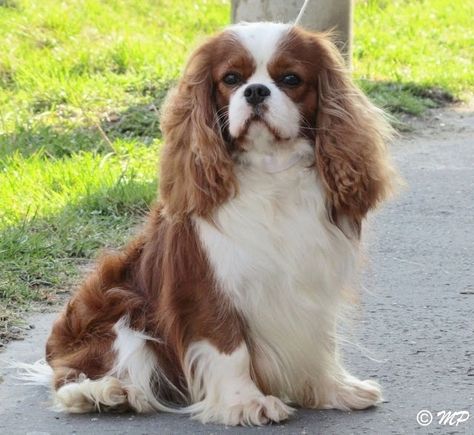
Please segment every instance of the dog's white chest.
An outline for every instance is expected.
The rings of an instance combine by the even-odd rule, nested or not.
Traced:
[[[343,233],[328,220],[323,191],[313,169],[297,166],[277,174],[269,174],[253,171],[243,171],[239,174],[240,188],[239,195],[220,208],[215,217],[215,226],[201,219],[196,219],[197,228],[220,288],[228,295],[245,318],[257,353],[257,364],[265,374],[267,382],[274,393],[295,396],[291,390],[307,375],[313,376],[316,364],[323,363],[318,356],[317,347],[327,345],[328,336],[333,328],[335,312],[341,289],[354,268],[355,246]]]

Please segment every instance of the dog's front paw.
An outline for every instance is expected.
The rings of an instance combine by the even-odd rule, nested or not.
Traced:
[[[194,417],[204,423],[212,422],[232,426],[242,425],[243,426],[259,426],[267,424],[271,422],[280,422],[286,420],[294,410],[279,399],[273,396],[255,395],[235,399],[226,403],[213,404],[210,406],[209,402],[203,401],[198,404]]]
[[[286,420],[294,410],[277,398],[273,396],[261,396],[230,406],[224,423],[231,426],[243,425],[244,426],[261,426],[272,421],[278,423],[281,421]]]
[[[337,386],[333,402],[329,407],[339,409],[346,410],[350,409],[357,410],[365,409],[379,404],[382,400],[382,394],[380,386],[377,382],[370,380],[366,380],[362,381],[354,377],[350,376],[345,379],[343,383]]]
[[[224,423],[228,425],[238,425],[259,426],[264,425],[270,422],[280,422],[286,420],[294,410],[285,404],[279,399],[273,396],[261,396],[230,406],[228,411],[226,421]]]

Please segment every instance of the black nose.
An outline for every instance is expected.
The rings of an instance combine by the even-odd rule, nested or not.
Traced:
[[[250,105],[255,106],[258,104],[263,102],[271,93],[270,89],[264,85],[260,84],[252,84],[248,86],[244,91],[244,95],[247,101]]]

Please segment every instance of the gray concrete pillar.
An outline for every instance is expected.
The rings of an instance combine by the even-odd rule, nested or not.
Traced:
[[[352,24],[352,14],[353,9],[352,0],[309,0],[304,16],[299,24],[307,29],[317,31],[322,31],[334,29],[334,40],[346,59],[349,66],[351,62]],[[252,22],[259,21],[293,22],[296,18],[305,0],[232,0],[232,20],[234,23],[242,21],[248,21]]]

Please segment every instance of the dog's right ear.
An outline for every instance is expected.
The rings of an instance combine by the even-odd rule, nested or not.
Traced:
[[[214,47],[218,40],[219,34],[205,43],[194,52],[188,62],[183,75],[176,88],[170,92],[162,109],[161,126],[164,135],[165,143],[161,158],[160,183],[160,192],[165,214],[180,217],[194,213],[201,216],[208,216],[213,209],[229,198],[236,191],[236,184],[231,157],[223,138],[217,115],[214,84],[211,70]]]

